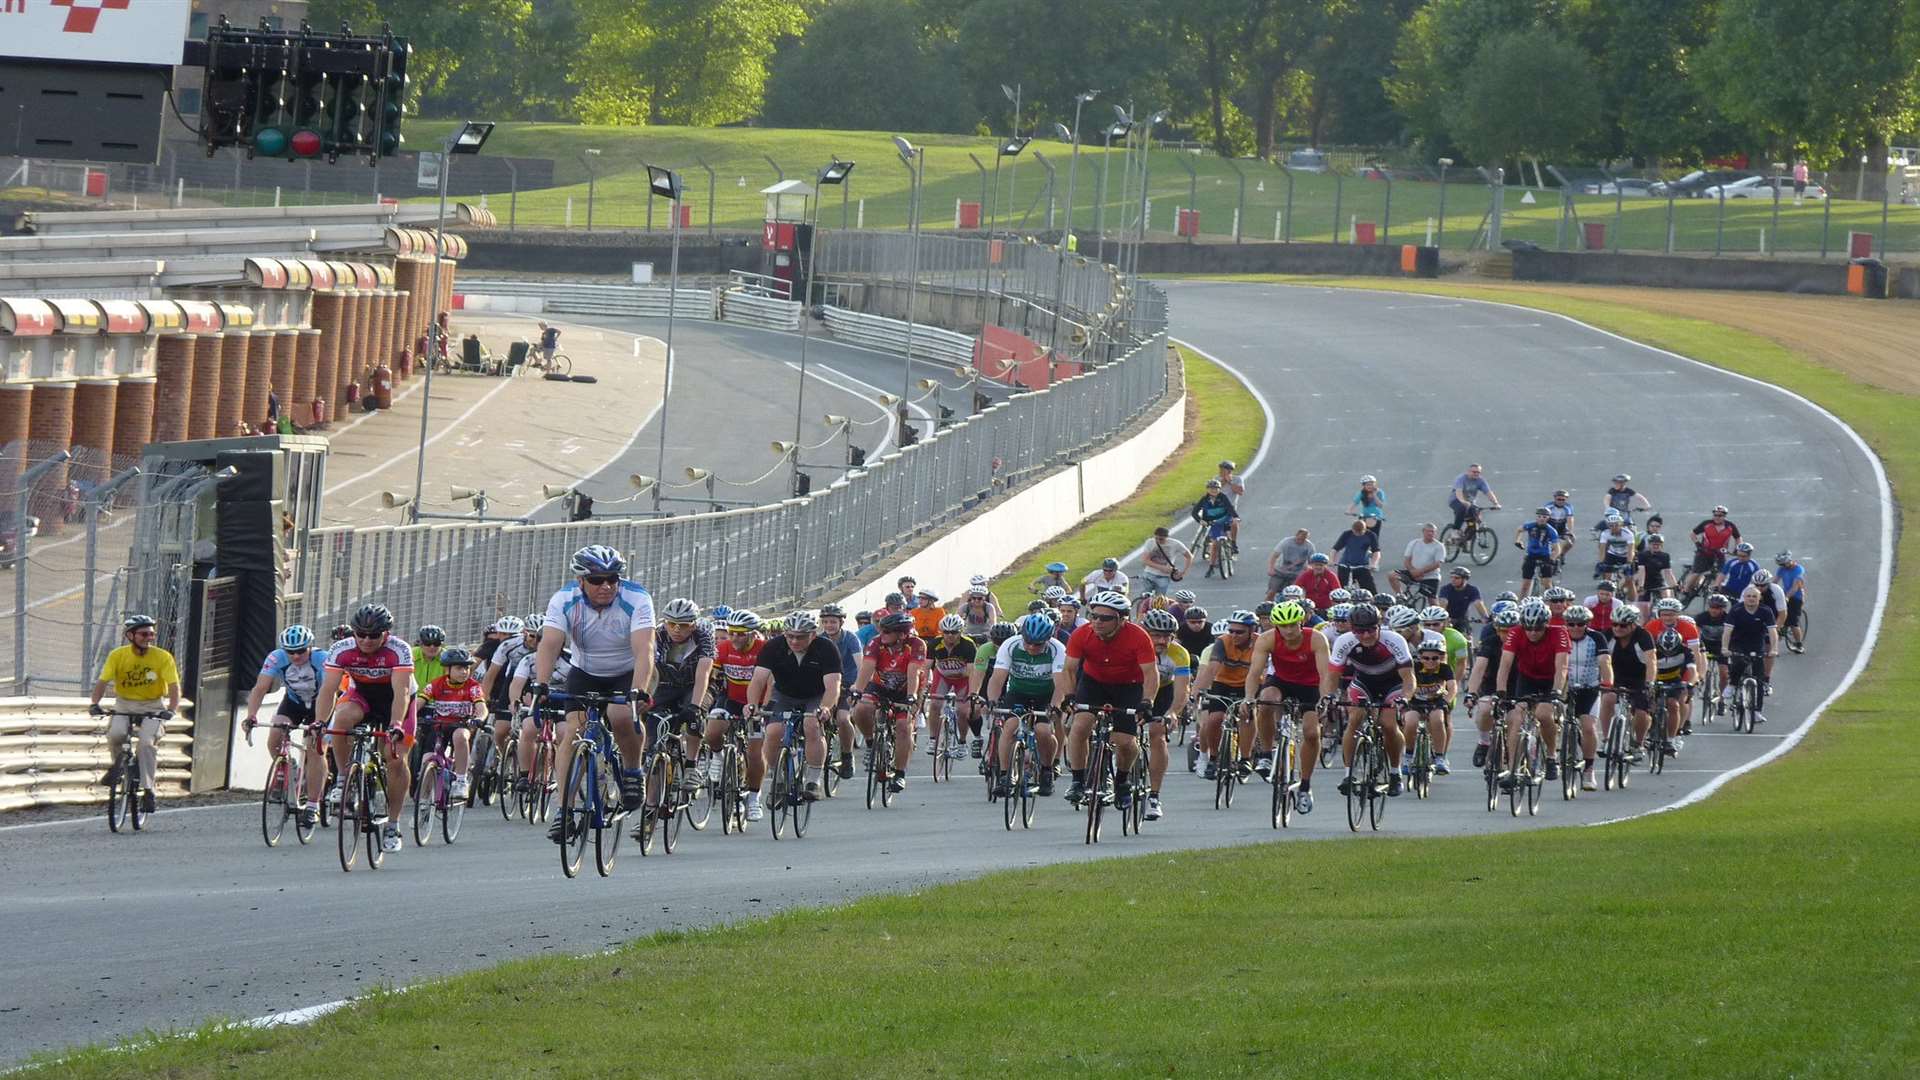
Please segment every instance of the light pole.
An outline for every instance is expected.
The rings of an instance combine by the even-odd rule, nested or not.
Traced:
[[[588,195],[586,228],[590,233],[593,229],[593,215],[597,174],[594,168],[593,159],[598,158],[602,152],[598,149],[589,148],[584,150],[580,158],[589,175],[589,191]]]
[[[679,209],[683,188],[678,172],[647,163],[649,182],[649,200],[656,196],[670,199],[671,231],[671,245],[665,367],[661,401],[656,476],[665,476],[665,455],[667,442],[668,406],[674,359],[673,350],[681,224]],[[652,488],[654,510],[659,512],[662,494],[657,482]]]
[[[444,260],[444,227],[451,156],[478,154],[496,126],[493,122],[466,121],[444,142],[439,171],[438,208],[435,229],[435,254],[429,292],[430,337],[425,379],[421,397],[422,409],[414,493],[409,509],[411,523],[417,524],[420,518],[420,505],[423,488],[431,393],[436,358],[445,343],[445,331],[439,317],[441,264]]]
[[[1131,332],[1138,292],[1137,286],[1139,257],[1147,232],[1147,208],[1150,176],[1149,155],[1153,128],[1165,120],[1166,112],[1155,112],[1144,121],[1140,154],[1139,219],[1136,237],[1128,267],[1129,280],[1127,322]]]
[[[1061,320],[1065,282],[1065,257],[1069,240],[1074,234],[1074,214],[1077,185],[1077,167],[1079,155],[1078,130],[1082,107],[1097,96],[1097,91],[1090,90],[1076,95],[1074,121],[1070,130],[1056,123],[1056,131],[1065,137],[1072,147],[1069,171],[1069,181],[1065,209],[1066,227],[1057,247],[1057,263],[1054,314],[1050,347],[1057,353],[1059,328]],[[1077,241],[1074,246],[1077,252]]]
[[[790,492],[796,497],[801,494],[799,453],[807,369],[807,351],[810,326],[811,286],[817,241],[820,187],[826,185],[842,186],[855,166],[853,161],[842,162],[836,157],[832,163],[817,171],[816,186],[811,195],[812,221],[809,226],[801,271],[801,333],[799,367],[799,381],[796,397]],[[807,216],[803,211],[803,222]]]
[[[1446,194],[1447,194],[1446,181],[1447,170],[1455,163],[1452,158],[1442,157],[1437,160],[1440,170],[1439,217],[1435,243],[1436,249],[1443,247],[1445,220]]]
[[[997,202],[998,194],[997,176],[999,168],[999,163],[1002,158],[1017,158],[1032,139],[1015,134],[999,144],[996,149],[996,167],[995,197]],[[1009,266],[1008,252],[1003,244],[1000,259],[1002,270],[1000,295],[1003,299],[1008,284]],[[1012,190],[1009,184],[1009,216],[1012,212]],[[996,300],[996,323],[1000,318],[1002,313]]]
[[[1017,84],[1012,87],[1002,84],[1003,95],[1014,105],[1013,121],[1010,135],[1015,141],[1020,138],[1021,107],[1023,84]],[[1015,195],[1017,184],[1017,150],[1015,154],[1016,159],[1009,168],[1008,200],[1010,217],[1016,204]]]
[[[922,184],[924,179],[925,148],[915,146],[903,137],[892,136],[902,162],[907,168],[911,178],[909,275],[906,303],[906,318],[907,326],[903,367],[903,402],[911,398],[912,379],[911,375],[912,351],[915,327],[914,296],[916,289],[920,249],[921,207]],[[910,422],[908,411],[903,404],[901,420],[903,428]]]
[[[1107,180],[1112,139],[1118,137],[1123,139],[1123,148],[1132,128],[1131,121],[1121,120],[1105,127],[1103,134],[1103,151],[1099,184],[1099,193],[1096,209],[1096,227],[1098,249],[1097,262],[1104,264],[1104,209],[1107,198]],[[1123,112],[1115,105],[1116,112],[1124,116]]]

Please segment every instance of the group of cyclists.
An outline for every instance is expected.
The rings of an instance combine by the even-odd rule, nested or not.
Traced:
[[[1291,745],[1284,776],[1293,812],[1311,813],[1315,765],[1352,759],[1362,721],[1373,709],[1389,762],[1383,795],[1402,794],[1417,737],[1430,743],[1430,775],[1448,776],[1456,712],[1474,725],[1474,767],[1484,767],[1498,731],[1517,739],[1527,709],[1546,747],[1545,780],[1557,779],[1558,740],[1579,740],[1580,787],[1592,791],[1599,730],[1620,702],[1632,717],[1632,760],[1656,737],[1671,757],[1690,730],[1689,697],[1712,671],[1725,694],[1751,676],[1761,691],[1751,710],[1757,725],[1780,643],[1800,647],[1807,575],[1790,551],[1764,571],[1722,506],[1691,530],[1696,556],[1676,572],[1655,514],[1635,530],[1632,516],[1652,508],[1617,475],[1593,534],[1595,586],[1583,600],[1559,582],[1580,543],[1568,494],[1558,490],[1512,538],[1523,551],[1519,589],[1486,599],[1426,522],[1384,582],[1376,582],[1386,495],[1375,477],[1363,476],[1333,560],[1300,528],[1273,548],[1264,599],[1214,617],[1183,584],[1196,556],[1162,527],[1147,540],[1140,574],[1130,578],[1113,557],[1075,582],[1059,561],[1031,583],[1025,611],[1008,611],[983,575],[950,603],[905,577],[877,609],[852,614],[834,603],[773,618],[678,597],[658,606],[616,549],[592,544],[574,554],[571,581],[538,613],[497,618],[474,648],[450,644],[442,627],[422,626],[408,645],[381,604],[364,604],[322,644],[308,627],[289,626],[262,667],[245,708],[249,736],[272,689],[282,689],[267,748],[278,755],[293,731],[305,730],[301,825],[339,798],[327,779],[345,772],[349,733],[368,728],[380,733],[389,791],[409,793],[422,745],[432,742],[452,759],[452,798],[476,799],[473,764],[484,756],[500,781],[487,795],[508,799],[567,778],[584,718],[583,695],[602,701],[617,760],[617,801],[629,816],[645,804],[649,753],[677,738],[696,783],[719,784],[722,744],[744,733],[744,819],[764,817],[762,791],[789,723],[802,724],[805,763],[798,798],[817,800],[855,772],[857,753],[890,795],[904,790],[917,743],[949,760],[974,756],[994,798],[1054,794],[1057,774],[1076,808],[1095,798],[1129,811],[1137,789],[1112,782],[1145,755],[1144,820],[1161,819],[1170,743],[1191,736],[1187,767],[1209,782],[1225,767],[1240,779],[1276,777],[1276,749]],[[136,616],[94,693],[118,685],[121,715],[158,715],[170,679],[162,663],[134,663],[152,640],[152,621]],[[1238,545],[1240,480],[1227,461],[1192,512],[1204,543]],[[1457,479],[1449,501],[1459,527],[1498,503],[1477,464]],[[401,848],[397,803],[380,829],[382,849]],[[1098,736],[1114,771],[1089,776],[1089,744]],[[558,816],[547,835],[565,844],[574,825]],[[1023,740],[1038,769],[1014,769]],[[1702,610],[1686,614],[1688,594],[1705,594]]]

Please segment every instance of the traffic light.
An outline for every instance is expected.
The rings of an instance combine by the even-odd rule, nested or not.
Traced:
[[[386,32],[378,37],[315,33],[304,22],[298,32],[240,29],[223,22],[209,31],[207,42],[188,42],[187,62],[204,67],[202,142],[209,154],[228,146],[244,149],[248,156],[283,157],[291,161],[324,157],[333,162],[343,155],[376,157],[393,155],[402,144],[401,126],[409,84],[406,70],[412,47]]]
[[[404,141],[401,131],[409,85],[407,69],[412,47],[403,40],[396,39],[386,58],[386,72],[382,81],[378,125],[378,151],[381,156],[390,156],[398,152]]]

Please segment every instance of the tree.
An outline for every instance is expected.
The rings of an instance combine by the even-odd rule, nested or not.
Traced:
[[[1434,151],[1458,142],[1450,129],[1449,103],[1457,97],[1463,80],[1471,73],[1484,44],[1497,35],[1523,29],[1556,26],[1560,10],[1551,0],[1430,0],[1403,26],[1398,38],[1393,71],[1385,85],[1388,98],[1406,120],[1410,129]]]
[[[1395,42],[1417,5],[1417,0],[1381,0],[1341,4],[1334,12],[1327,33],[1307,62],[1313,78],[1312,99],[1309,114],[1309,137],[1315,145],[1325,142],[1376,144],[1396,142],[1406,135],[1406,125],[1386,96],[1384,80],[1392,72]]]
[[[949,132],[971,131],[979,116],[962,84],[950,46],[928,38],[913,7],[896,0],[847,0],[827,8],[810,25],[799,43],[773,60],[762,119],[773,126]]]
[[[532,13],[531,0],[438,0],[437,4],[383,5],[370,0],[314,0],[307,13],[315,29],[335,29],[344,22],[361,34],[377,32],[383,21],[391,23],[394,34],[407,39],[414,50],[409,66],[413,106],[428,116],[472,112],[500,117],[521,115],[526,85],[523,68],[526,29]]]
[[[590,123],[719,125],[752,118],[760,108],[770,58],[783,38],[799,35],[805,26],[809,8],[795,0],[576,0],[582,24],[594,28],[571,71],[581,88],[576,109]]]
[[[1545,29],[1527,29],[1497,34],[1483,45],[1443,112],[1450,133],[1463,149],[1480,161],[1491,164],[1522,156],[1542,157],[1573,152],[1594,133],[1601,117],[1599,83],[1583,49],[1564,36]]]
[[[1590,7],[1577,20],[1585,46],[1598,61],[1605,120],[1604,149],[1611,154],[1626,154],[1655,165],[1670,157],[1698,158],[1702,153],[1729,150],[1741,133],[1713,110],[1692,70],[1695,57],[1708,39],[1718,0],[1610,0]]]
[[[1131,98],[1143,109],[1174,105],[1169,73],[1178,65],[1160,4],[1147,0],[1080,0],[1074,3],[1035,4],[1030,0],[974,0],[958,22],[957,40],[963,75],[977,109],[995,131],[1006,131],[1013,107],[1001,96],[1001,84],[1022,86],[1021,125],[1029,131],[1044,123],[1072,121],[1075,95],[1091,89],[1099,91],[1101,103],[1124,103]]]

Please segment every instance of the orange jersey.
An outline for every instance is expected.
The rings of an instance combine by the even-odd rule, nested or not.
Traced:
[[[931,640],[940,637],[939,625],[949,612],[939,607],[916,607],[909,612],[913,620],[915,635],[923,639]]]

